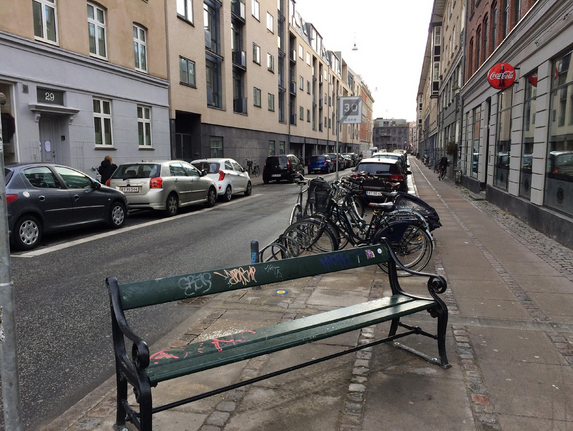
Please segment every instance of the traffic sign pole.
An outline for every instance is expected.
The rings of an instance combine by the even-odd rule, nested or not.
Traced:
[[[0,363],[0,373],[2,381],[2,393],[5,431],[22,431],[22,422],[18,370],[15,317],[15,297],[10,268],[10,260],[5,180],[3,143],[2,138],[2,127],[0,121]],[[0,109],[6,102],[6,96],[0,92]]]

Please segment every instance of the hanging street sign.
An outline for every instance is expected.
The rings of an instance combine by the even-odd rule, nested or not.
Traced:
[[[339,120],[339,124],[360,124],[362,121],[362,116],[361,112],[362,104],[362,97],[340,97],[339,112],[340,113]]]

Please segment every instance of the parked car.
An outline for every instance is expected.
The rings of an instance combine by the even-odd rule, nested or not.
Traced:
[[[288,155],[268,156],[265,162],[265,165],[263,169],[263,181],[266,185],[271,181],[277,181],[286,180],[292,183],[297,173],[304,173],[304,167],[301,161],[294,155],[290,154]]]
[[[352,159],[349,155],[345,154],[343,155],[342,156],[345,163],[345,168],[351,168],[353,167],[353,163]]]
[[[342,154],[338,153],[328,153],[334,165],[334,169],[332,170],[336,170],[336,166],[338,166],[338,170],[340,171],[345,169],[345,162],[343,157]]]
[[[203,203],[207,208],[215,205],[217,198],[217,187],[215,182],[207,176],[207,171],[200,171],[188,162],[176,160],[169,161],[137,162],[120,164],[106,184],[125,193],[131,209],[151,209],[164,212],[168,216],[176,215],[181,207]]]
[[[410,166],[406,160],[404,155],[403,155],[399,149],[397,153],[396,149],[395,151],[391,153],[385,152],[380,152],[376,153],[371,157],[378,158],[388,158],[397,160],[401,160],[404,172],[408,171],[407,170]]]
[[[19,250],[29,250],[38,246],[44,233],[71,229],[94,223],[106,223],[113,228],[123,227],[127,215],[128,201],[123,193],[103,185],[86,174],[68,166],[38,162],[34,163],[6,164],[5,169],[6,197],[11,246]]]
[[[252,185],[250,177],[248,173],[238,162],[233,159],[227,158],[209,158],[192,161],[191,164],[196,167],[199,171],[207,170],[207,176],[214,180],[217,186],[217,191],[219,198],[227,202],[231,200],[233,195],[243,193],[247,196],[251,195],[252,191]]]
[[[411,171],[404,172],[401,160],[385,158],[369,158],[367,159],[362,159],[351,175],[356,176],[367,174],[376,178],[372,179],[365,179],[362,184],[366,197],[369,202],[384,202],[384,198],[381,192],[396,190],[408,192],[407,181],[407,175],[411,175]],[[390,185],[395,183],[395,186]]]
[[[355,167],[357,164],[359,160],[359,155],[355,153],[346,153],[345,156],[349,156],[350,157],[352,162],[352,166],[350,167]]]
[[[334,166],[332,161],[329,155],[325,154],[326,155],[315,155],[310,157],[309,165],[308,169],[309,173],[324,173],[328,174],[334,170]]]

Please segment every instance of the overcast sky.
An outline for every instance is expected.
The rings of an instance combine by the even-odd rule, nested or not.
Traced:
[[[324,46],[330,51],[342,51],[342,55],[352,70],[361,75],[368,86],[375,101],[373,109],[373,118],[398,118],[412,121],[416,120],[416,99],[426,43],[433,1],[425,0],[297,0],[296,9],[305,21],[313,24],[322,37]],[[355,42],[358,50],[351,50]]]

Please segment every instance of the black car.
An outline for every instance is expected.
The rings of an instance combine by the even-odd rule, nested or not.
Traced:
[[[122,192],[103,185],[80,171],[64,165],[45,163],[29,163],[27,164],[6,164],[5,170],[7,209],[11,244],[15,249],[28,250],[35,248],[40,243],[43,233],[80,227],[93,223],[106,223],[113,228],[123,227],[127,215],[128,205],[126,197]]]
[[[362,184],[366,199],[370,202],[384,202],[383,192],[395,190],[408,192],[407,181],[407,175],[411,175],[411,171],[404,172],[401,160],[380,158],[368,158],[362,159],[353,172],[352,176],[360,176],[364,177]]]
[[[278,181],[285,180],[292,183],[297,173],[304,173],[304,167],[301,161],[293,154],[288,155],[268,156],[265,162],[265,165],[263,169],[263,180],[266,185],[271,181]]]

